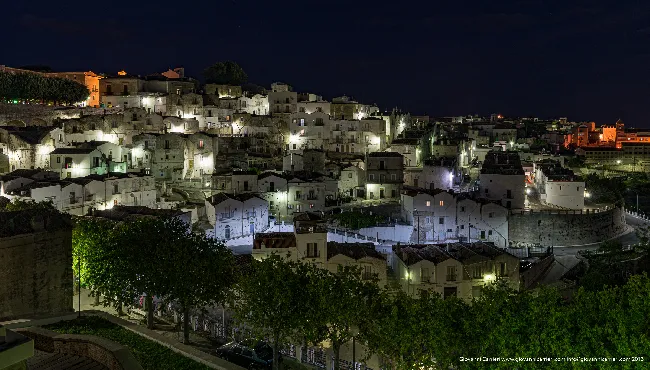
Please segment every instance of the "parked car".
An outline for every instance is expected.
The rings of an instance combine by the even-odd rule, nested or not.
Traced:
[[[253,340],[246,340],[241,342],[231,342],[221,347],[216,350],[216,355],[225,360],[251,370],[258,369],[272,369],[273,353],[271,346],[264,342]],[[280,354],[279,356],[278,361],[282,361]]]

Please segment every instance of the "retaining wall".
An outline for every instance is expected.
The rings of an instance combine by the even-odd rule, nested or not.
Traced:
[[[537,212],[511,213],[508,224],[510,247],[523,247],[536,245],[549,246],[575,246],[601,242],[615,237],[626,231],[625,214],[621,207],[595,213],[591,212],[575,213],[571,211]]]

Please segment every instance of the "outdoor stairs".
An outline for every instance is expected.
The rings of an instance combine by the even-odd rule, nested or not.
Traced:
[[[30,370],[107,370],[109,368],[89,358],[70,354],[66,354],[58,352],[50,353],[38,350],[34,351],[34,356],[27,360],[27,369]]]

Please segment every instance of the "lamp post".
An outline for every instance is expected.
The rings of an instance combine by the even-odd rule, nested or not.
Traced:
[[[356,370],[356,337],[359,333],[359,329],[355,326],[353,326],[352,328],[351,326],[352,342],[352,364],[353,370]]]

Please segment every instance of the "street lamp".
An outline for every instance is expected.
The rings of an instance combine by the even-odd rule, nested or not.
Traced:
[[[352,326],[350,329],[352,336],[352,364],[353,370],[356,370],[356,335],[357,337],[359,333],[359,329],[355,326]]]

